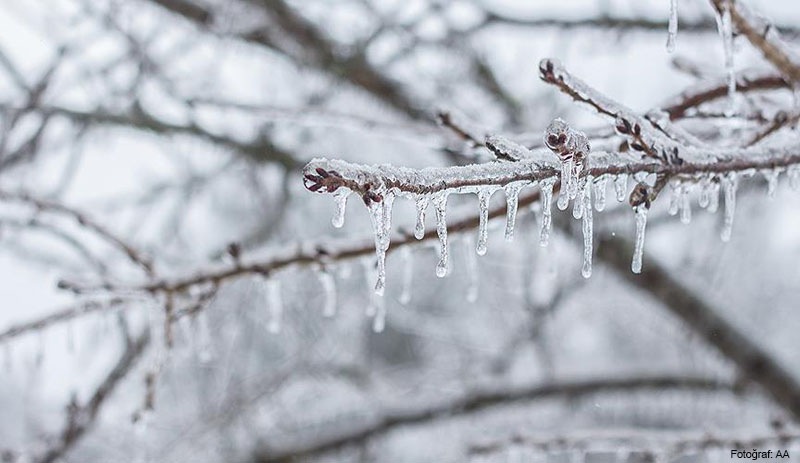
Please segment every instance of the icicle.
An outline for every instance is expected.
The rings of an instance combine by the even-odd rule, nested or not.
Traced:
[[[374,298],[375,312],[373,320],[372,328],[375,333],[382,333],[385,327],[386,309],[386,302],[384,298],[378,297]]]
[[[280,285],[279,281],[273,278],[271,278],[266,280],[266,294],[270,317],[268,327],[269,332],[274,334],[280,332],[282,323],[283,309],[283,302],[282,302]]]
[[[487,251],[488,231],[488,210],[489,200],[496,189],[495,187],[481,189],[478,193],[479,207],[479,223],[478,238],[476,246],[476,252],[480,255],[485,255]]]
[[[337,302],[337,290],[334,276],[327,270],[324,269],[318,272],[318,277],[323,290],[323,316],[328,317],[332,317],[336,314]]]
[[[338,188],[333,194],[335,205],[335,212],[331,222],[334,228],[340,228],[344,225],[347,199],[351,193],[351,190],[344,188]]]
[[[707,207],[708,212],[712,213],[716,213],[718,209],[719,203],[719,195],[720,183],[712,178],[711,180],[709,192],[710,192],[708,208]]]
[[[569,196],[569,186],[572,182],[572,173],[573,171],[572,166],[573,162],[571,158],[567,160],[562,160],[561,167],[561,187],[557,205],[560,210],[566,210],[568,206],[570,197]]]
[[[681,188],[678,183],[671,182],[670,185],[670,194],[668,211],[669,215],[673,216],[677,214],[680,208],[680,202]]]
[[[618,174],[614,179],[614,186],[616,198],[617,202],[623,202],[626,198],[628,174]]]
[[[386,268],[385,265],[386,251],[390,245],[392,207],[394,199],[394,193],[391,191],[386,191],[381,202],[372,202],[369,208],[375,239],[377,263],[377,280],[375,286],[375,293],[381,296],[385,293]]]
[[[425,233],[425,216],[429,201],[429,197],[426,195],[420,195],[416,200],[416,209],[417,217],[415,229],[414,234],[415,238],[419,240],[423,238]]]
[[[777,169],[769,169],[760,171],[767,181],[767,195],[769,199],[774,199],[776,194],[780,170],[776,168]]]
[[[505,186],[504,190],[506,195],[507,209],[507,213],[505,233],[505,241],[513,241],[518,205],[518,196],[521,189],[528,182],[514,182]]]
[[[414,264],[413,259],[413,254],[410,246],[407,245],[402,247],[400,251],[404,267],[402,288],[399,301],[403,306],[409,303],[411,299],[411,288],[412,290]]]
[[[725,242],[729,241],[731,237],[732,229],[734,218],[736,198],[737,178],[735,173],[730,173],[722,177],[722,185],[724,193],[725,203],[724,219],[723,228],[721,232],[721,239]]]
[[[701,189],[700,194],[698,199],[698,203],[701,208],[705,208],[709,205],[712,186],[710,185],[714,182],[710,178],[704,177],[701,182]]]
[[[574,201],[572,214],[574,219],[580,219],[583,215],[583,208],[584,204],[582,200],[583,194],[582,192],[580,196]],[[586,188],[589,186],[585,186],[581,188],[581,192]]]
[[[599,212],[603,211],[605,207],[606,203],[606,195],[608,176],[604,176],[594,181],[593,185],[594,189],[595,205],[595,210]]]
[[[588,175],[582,188],[582,197],[579,202],[583,203],[582,229],[584,241],[584,247],[582,273],[583,278],[589,278],[592,273],[593,234],[593,227],[592,204],[591,193],[592,177]]]
[[[641,273],[645,238],[645,231],[647,219],[648,208],[643,204],[634,208],[635,212],[636,226],[636,234],[634,254],[631,267],[632,273]]]
[[[735,108],[734,102],[736,87],[736,81],[734,65],[733,34],[733,28],[731,20],[730,6],[728,2],[732,0],[727,0],[722,3],[722,10],[717,16],[717,20],[718,30],[723,42],[723,47],[725,59],[725,67],[728,80],[728,96],[730,100],[730,109],[727,111],[732,114]]]
[[[670,0],[670,12],[668,30],[668,35],[666,48],[669,53],[673,53],[675,49],[678,29],[678,11],[677,0]]]
[[[792,166],[787,169],[787,174],[789,181],[790,186],[793,191],[797,191],[800,187],[800,168],[796,166]]]
[[[689,224],[691,221],[691,213],[690,192],[688,186],[682,186],[680,189],[680,219],[683,224]]]
[[[477,300],[478,296],[479,283],[478,266],[478,262],[476,254],[472,252],[473,244],[471,237],[467,236],[464,240],[464,250],[466,262],[466,270],[468,274],[467,280],[468,286],[466,294],[466,298],[468,302],[473,303]]]
[[[437,233],[440,245],[439,256],[439,261],[436,268],[436,275],[441,278],[446,276],[448,272],[448,258],[447,235],[446,210],[447,202],[447,192],[442,192],[435,196],[433,200],[436,213]]]
[[[540,246],[544,247],[548,245],[551,227],[552,218],[551,214],[553,187],[556,180],[554,176],[543,180],[540,182],[541,194],[541,202],[542,218],[540,226]]]

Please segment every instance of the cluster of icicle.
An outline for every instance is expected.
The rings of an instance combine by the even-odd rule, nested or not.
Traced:
[[[595,179],[584,172],[588,159],[588,143],[583,134],[570,128],[557,118],[545,132],[545,143],[564,134],[568,152],[581,154],[561,157],[561,188],[557,203],[559,209],[566,210],[572,200],[572,216],[581,220],[584,244],[582,274],[585,278],[591,277],[593,246],[593,210],[600,212],[606,208],[606,192],[609,181],[613,181],[614,196],[618,202],[626,202],[628,191],[628,174],[605,175]],[[476,301],[478,293],[477,256],[486,254],[487,250],[490,200],[494,193],[504,190],[507,206],[505,239],[510,242],[514,237],[519,194],[523,188],[538,186],[532,181],[514,181],[503,186],[485,185],[478,188],[445,190],[434,193],[413,195],[416,207],[415,237],[420,240],[426,235],[425,221],[430,204],[434,208],[439,246],[439,259],[435,272],[438,277],[446,277],[449,269],[449,255],[447,219],[447,201],[449,194],[471,192],[477,195],[479,219],[477,238],[467,237],[462,241],[467,248],[468,291],[466,295],[468,302]],[[700,207],[714,214],[720,207],[720,195],[724,202],[724,216],[720,239],[727,242],[731,237],[736,201],[736,191],[739,179],[760,173],[766,181],[768,198],[774,198],[780,174],[785,172],[793,189],[800,189],[800,165],[786,168],[720,173],[712,173],[672,181],[668,186],[670,193],[668,212],[672,215],[679,215],[682,223],[689,224],[692,217],[692,196],[696,196]],[[368,207],[373,227],[376,253],[377,281],[373,284],[373,260],[364,260],[364,272],[371,295],[366,314],[373,317],[373,329],[379,333],[385,326],[385,303],[382,298],[386,287],[386,253],[390,244],[392,208],[399,191],[387,187],[379,191],[383,201],[372,201]],[[552,208],[554,188],[558,175],[539,180],[540,196],[539,244],[544,247],[548,245],[552,226]],[[648,208],[644,204],[634,207],[636,235],[631,269],[635,273],[641,273]],[[321,267],[317,272],[324,295],[323,314],[329,317],[336,313],[336,287],[334,275],[326,268]],[[398,251],[404,266],[399,302],[404,305],[410,302],[413,279],[413,254],[411,246],[404,246]],[[267,287],[267,301],[270,308],[270,331],[279,331],[282,311],[280,293],[276,280],[270,278]],[[343,226],[347,201],[352,191],[341,187],[334,192],[335,208],[332,224],[338,228]],[[633,181],[646,183],[647,174],[636,174]]]

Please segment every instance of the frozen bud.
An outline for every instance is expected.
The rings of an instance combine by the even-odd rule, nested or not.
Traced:
[[[556,153],[563,154],[567,148],[568,134],[570,129],[567,123],[563,119],[557,118],[550,123],[545,132],[544,142],[547,147]]]
[[[647,208],[649,209],[651,204],[651,200],[649,191],[647,185],[642,183],[638,183],[634,188],[631,193],[629,199],[629,203],[631,207],[635,208],[643,204]]]
[[[584,158],[589,154],[590,146],[587,136],[582,132],[574,130],[570,130],[570,135],[567,144],[567,150],[575,156],[575,157]]]

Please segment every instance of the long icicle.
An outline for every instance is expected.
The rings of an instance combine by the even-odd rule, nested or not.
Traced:
[[[548,246],[552,223],[552,200],[554,184],[556,180],[554,176],[543,180],[540,183],[541,195],[541,208],[542,218],[540,226],[540,246],[544,247]]]
[[[518,196],[521,189],[528,182],[514,182],[505,186],[504,190],[506,195],[507,209],[506,225],[504,237],[506,241],[513,241],[516,220],[518,205]]]
[[[648,209],[644,204],[634,207],[635,212],[636,228],[635,248],[631,267],[632,273],[641,273],[643,257],[643,253],[645,240],[645,233]]]
[[[736,198],[737,178],[735,173],[729,173],[722,177],[722,185],[724,193],[725,204],[723,228],[721,232],[721,237],[722,241],[727,242],[730,240],[732,232],[736,202]]]
[[[425,233],[425,217],[428,206],[429,201],[429,197],[426,195],[420,195],[416,200],[416,223],[415,228],[414,235],[416,239],[420,240],[424,237]]]
[[[582,229],[584,241],[584,246],[582,272],[583,278],[589,278],[592,273],[593,236],[592,188],[592,177],[587,175],[582,190],[582,196],[579,200],[583,202],[582,221]]]
[[[335,211],[331,221],[333,227],[340,228],[344,225],[347,200],[351,192],[349,189],[344,188],[340,188],[335,192],[333,193],[335,204]]]
[[[494,188],[485,188],[478,191],[479,211],[479,220],[478,237],[476,247],[477,254],[481,255],[485,255],[487,251],[488,231],[488,207],[490,199],[495,190]]]
[[[448,254],[447,231],[446,213],[447,201],[447,192],[443,192],[436,195],[433,200],[436,213],[437,233],[440,245],[439,252],[439,261],[436,267],[436,276],[442,278],[448,274]]]
[[[668,29],[668,35],[666,48],[669,53],[673,53],[676,47],[676,43],[678,28],[678,9],[677,0],[670,0],[670,11]]]

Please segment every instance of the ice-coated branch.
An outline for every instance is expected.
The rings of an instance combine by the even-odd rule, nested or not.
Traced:
[[[494,454],[516,445],[532,450],[558,453],[568,451],[603,451],[615,447],[624,447],[627,451],[643,454],[643,461],[672,461],[677,458],[717,449],[727,453],[731,449],[744,449],[778,447],[787,447],[800,440],[800,434],[781,430],[765,433],[729,434],[683,431],[672,432],[659,430],[657,443],[653,439],[653,431],[647,430],[624,429],[577,432],[559,435],[529,435],[517,433],[510,438],[472,445],[468,453],[476,455]]]
[[[800,65],[792,51],[788,49],[781,39],[775,27],[751,12],[747,7],[737,0],[710,0],[719,15],[729,14],[732,23],[738,32],[746,37],[754,47],[760,50],[765,59],[774,65],[785,79],[795,85],[800,84]]]
[[[682,390],[693,392],[733,390],[731,384],[717,380],[700,377],[659,376],[629,378],[562,381],[527,386],[507,387],[474,391],[462,397],[431,405],[408,407],[402,410],[386,410],[367,423],[350,428],[341,426],[329,434],[315,434],[312,438],[304,439],[294,447],[271,446],[267,443],[256,451],[253,461],[259,463],[275,463],[292,459],[305,458],[340,449],[350,445],[357,445],[401,427],[428,423],[435,420],[479,412],[491,407],[517,402],[566,397],[572,398],[585,395],[608,392]]]
[[[85,214],[75,209],[54,201],[35,197],[26,193],[0,190],[0,201],[22,203],[34,208],[35,212],[46,212],[70,218],[82,227],[92,232],[121,252],[133,263],[140,268],[149,276],[154,276],[153,263],[133,246],[127,243],[101,224],[91,219]]]
[[[728,83],[726,79],[718,81],[702,82],[691,87],[662,104],[661,108],[669,115],[670,119],[674,120],[686,116],[689,111],[701,105],[728,96]],[[738,92],[745,92],[780,89],[788,86],[782,76],[773,72],[767,73],[761,72],[759,73],[741,73],[736,76],[736,87]]]

